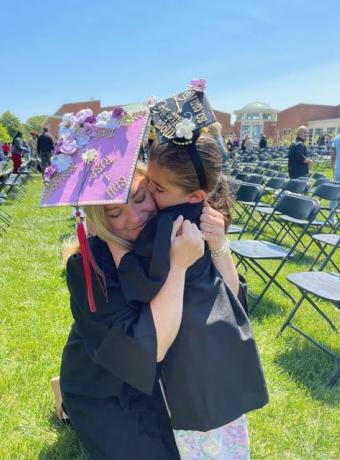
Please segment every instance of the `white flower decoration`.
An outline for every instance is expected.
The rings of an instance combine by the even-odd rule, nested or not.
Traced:
[[[107,127],[108,122],[112,119],[112,112],[106,111],[104,111],[97,115],[96,127],[104,128]]]
[[[77,120],[75,115],[72,113],[67,113],[63,115],[63,116],[61,124],[59,126],[59,135],[61,136],[66,135],[77,130],[78,126]]]
[[[60,173],[65,171],[72,165],[73,161],[71,156],[64,154],[61,153],[52,157],[51,161],[51,165],[55,167],[58,173]]]
[[[82,158],[85,163],[92,163],[97,157],[97,151],[94,149],[89,149],[82,154]]]
[[[196,127],[194,123],[188,118],[183,118],[181,122],[180,122],[175,125],[176,131],[176,137],[179,138],[184,138],[188,140],[192,139],[193,135],[193,131]]]

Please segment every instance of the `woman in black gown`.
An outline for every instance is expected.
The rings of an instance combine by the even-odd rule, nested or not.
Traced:
[[[92,281],[97,312],[90,312],[81,257],[78,253],[70,256],[67,262],[67,282],[71,297],[70,301],[74,322],[63,353],[60,379],[64,407],[91,457],[95,459],[130,460],[178,460],[179,457],[159,383],[159,365],[176,336],[180,325],[182,314],[184,285],[186,269],[204,254],[204,244],[201,233],[196,225],[179,217],[173,224],[170,253],[170,270],[165,283],[151,303],[130,304],[125,301],[118,281],[116,268],[127,250],[123,246],[121,255],[116,250],[114,263],[111,252],[104,241],[133,242],[156,211],[155,205],[148,190],[145,176],[137,169],[127,205],[113,205],[102,207],[107,223],[106,228],[99,225],[94,230],[97,236],[89,238],[89,243],[96,263],[105,275],[107,290],[107,298],[102,292],[93,272]],[[176,234],[181,226],[181,235]]]

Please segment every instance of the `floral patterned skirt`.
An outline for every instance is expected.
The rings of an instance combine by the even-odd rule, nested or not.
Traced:
[[[250,456],[249,449],[249,440],[246,417],[243,415],[235,421],[216,429],[206,432],[179,430],[174,430],[175,437],[181,460],[210,460],[214,459],[221,460],[249,460]]]

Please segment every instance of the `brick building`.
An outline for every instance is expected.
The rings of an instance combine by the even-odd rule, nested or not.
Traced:
[[[268,138],[272,138],[278,142],[286,135],[295,131],[298,126],[305,125],[309,127],[310,133],[310,141],[312,142],[323,132],[327,132],[331,137],[340,133],[340,105],[333,106],[329,105],[306,104],[301,103],[281,111],[275,110],[268,105],[262,102],[255,101],[234,112],[236,120],[233,126],[231,123],[231,114],[224,111],[214,110],[215,116],[222,126],[222,135],[227,136],[234,132],[238,137],[242,138],[247,134],[253,138],[256,143],[259,139],[259,135],[263,132]],[[56,137],[63,114],[72,112],[75,113],[84,108],[88,108],[92,109],[93,113],[97,114],[104,110],[112,110],[114,106],[108,106],[102,107],[99,100],[63,104],[52,116],[47,119],[45,123],[52,135]],[[124,107],[131,111],[140,109],[141,104],[129,104]]]
[[[277,117],[276,134],[278,140],[295,130],[299,125],[305,125],[309,127],[310,131],[310,141],[314,139],[324,131],[333,136],[340,133],[340,105],[333,106],[329,105],[306,104],[301,103],[279,112]]]
[[[226,112],[223,112],[218,110],[214,110],[214,113],[218,122],[222,125],[222,127],[221,131],[223,136],[225,136],[229,135],[232,129],[231,122],[231,114]]]
[[[75,114],[79,111],[85,108],[90,108],[95,115],[105,110],[112,110],[115,106],[108,106],[102,107],[99,100],[95,100],[93,101],[88,101],[72,103],[67,103],[62,105],[55,113],[55,114],[49,117],[44,124],[44,126],[48,127],[49,131],[52,135],[52,136],[57,137],[58,131],[58,127],[62,119],[62,116],[66,113],[71,113],[71,112]],[[222,127],[222,134],[225,135],[229,134],[231,127],[231,114],[222,111],[214,110],[215,115],[217,120],[221,123]],[[128,104],[124,105],[125,109],[129,111],[140,110],[142,104]]]

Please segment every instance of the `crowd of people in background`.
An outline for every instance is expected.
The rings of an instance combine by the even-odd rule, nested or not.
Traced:
[[[12,173],[16,174],[23,161],[34,160],[36,171],[44,175],[45,170],[50,164],[54,148],[54,141],[53,137],[49,132],[46,126],[40,134],[36,131],[31,131],[29,140],[24,139],[22,132],[18,131],[15,135],[11,143],[8,142],[0,143],[0,162],[7,159],[12,159],[13,165]],[[240,139],[234,132],[227,136],[223,136],[222,131],[222,126],[219,122],[215,122],[208,128],[209,132],[217,141],[222,154],[223,164],[229,159],[233,159],[236,152],[240,151],[244,152],[248,152],[257,147],[265,150],[268,146],[268,139],[262,132],[258,141],[254,141],[250,135],[246,134]],[[333,144],[333,139],[328,133],[324,132],[319,135],[316,141],[318,147],[323,148],[327,151],[331,151]]]
[[[45,170],[50,164],[54,148],[54,140],[52,136],[48,131],[48,128],[45,127],[40,135],[37,131],[31,131],[29,140],[24,139],[22,131],[17,131],[11,143],[5,142],[0,146],[0,162],[8,159],[12,159],[13,166],[12,173],[17,174],[21,166],[23,161],[33,160],[35,166],[35,170],[42,173],[44,175]]]

